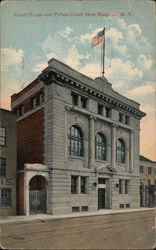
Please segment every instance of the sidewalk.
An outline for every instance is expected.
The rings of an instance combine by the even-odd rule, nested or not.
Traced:
[[[67,218],[82,217],[86,217],[98,215],[118,214],[125,213],[141,212],[146,211],[155,210],[155,214],[156,212],[156,208],[140,208],[136,209],[119,209],[115,210],[109,209],[98,210],[97,212],[77,212],[68,214],[60,215],[56,215],[40,214],[25,216],[5,216],[7,217],[0,216],[0,224],[2,224],[12,222],[28,221],[38,220],[45,221],[51,219]]]

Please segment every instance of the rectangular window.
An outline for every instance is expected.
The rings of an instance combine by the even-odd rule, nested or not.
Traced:
[[[71,193],[73,194],[77,194],[78,192],[78,176],[71,176]]]
[[[120,179],[119,182],[119,194],[123,194],[123,180]]]
[[[111,116],[111,109],[107,107],[105,107],[106,115],[107,118],[110,118]]]
[[[11,189],[6,188],[2,188],[4,189],[1,189],[1,207],[3,208],[7,208],[11,207]]]
[[[87,192],[87,177],[81,177],[81,193],[86,194]]]
[[[152,173],[152,168],[150,167],[148,167],[148,174],[151,175]]]
[[[19,108],[19,116],[25,115],[24,114],[24,105],[21,105]]]
[[[0,177],[6,177],[6,159],[4,158],[0,158]]]
[[[126,204],[126,208],[130,208],[130,204]]]
[[[81,209],[81,211],[88,211],[88,206],[82,206]]]
[[[30,101],[31,109],[35,109],[36,107],[36,98],[34,96]]]
[[[120,204],[120,208],[124,208],[124,204]]]
[[[140,164],[140,173],[143,173],[144,171],[144,166],[141,166]]]
[[[78,207],[72,207],[72,212],[80,212],[80,208]]]
[[[105,178],[98,178],[98,184],[105,184]]]
[[[42,94],[40,93],[38,93],[36,97],[36,106],[38,106],[42,104]]]
[[[72,104],[78,106],[78,95],[74,93],[71,93],[72,99]]]
[[[0,144],[1,146],[5,146],[6,144],[6,128],[2,127],[0,127]]]
[[[87,103],[88,99],[84,97],[81,97],[81,107],[85,109],[87,109]]]
[[[129,180],[125,180],[125,194],[128,194],[129,192]]]
[[[129,116],[125,116],[125,124],[128,125],[129,123]]]
[[[98,105],[98,114],[102,115],[103,113],[103,105],[99,104]]]
[[[123,123],[123,114],[119,113],[119,122]]]

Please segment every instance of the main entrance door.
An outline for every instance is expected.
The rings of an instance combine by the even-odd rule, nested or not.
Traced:
[[[46,181],[44,177],[42,176],[34,176],[30,181],[29,199],[30,209],[30,214],[46,213]]]
[[[98,209],[104,209],[105,207],[105,189],[103,188],[98,188]]]

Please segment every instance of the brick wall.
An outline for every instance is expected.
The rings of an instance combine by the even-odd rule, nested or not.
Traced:
[[[17,129],[17,164],[18,170],[22,170],[24,167],[24,163],[43,163],[44,159],[44,118],[43,113],[44,113],[43,109],[40,109],[27,117],[19,121],[18,120]]]

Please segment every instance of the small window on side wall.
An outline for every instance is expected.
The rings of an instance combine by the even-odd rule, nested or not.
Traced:
[[[36,106],[38,106],[42,104],[42,93],[41,92],[37,94],[36,99]]]
[[[19,116],[25,115],[24,114],[24,105],[21,105],[19,108]]]

